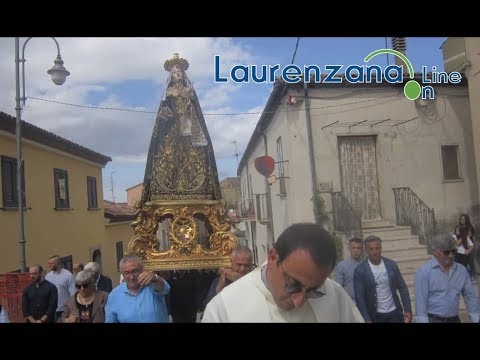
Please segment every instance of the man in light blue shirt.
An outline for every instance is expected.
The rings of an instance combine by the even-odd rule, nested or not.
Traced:
[[[170,285],[163,279],[151,271],[144,271],[140,257],[133,255],[126,255],[120,262],[120,268],[124,281],[109,294],[105,308],[106,316],[105,323],[144,323],[149,322],[168,323],[168,313],[165,301],[165,296],[170,292]]]
[[[458,316],[460,295],[462,293],[471,321],[477,324],[479,320],[479,312],[476,293],[471,281],[469,274],[464,266],[454,261],[456,249],[455,240],[451,235],[446,234],[434,238],[432,242],[433,257],[418,269],[415,275],[415,292],[416,322],[447,323],[457,323],[461,321]]]
[[[335,281],[341,285],[346,291],[355,303],[355,299],[353,283],[353,275],[356,267],[362,260],[362,255],[363,243],[362,239],[358,238],[353,238],[349,240],[349,250],[351,256],[344,260],[338,263],[335,272]]]
[[[75,276],[68,270],[63,268],[63,265],[61,259],[58,255],[54,255],[49,258],[48,262],[48,266],[51,271],[46,274],[45,279],[56,286],[58,291],[58,296],[57,307],[55,317],[55,321],[58,322],[64,310],[64,306],[69,297],[74,295],[77,291],[75,287]]]

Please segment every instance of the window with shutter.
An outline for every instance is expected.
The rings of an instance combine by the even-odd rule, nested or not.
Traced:
[[[54,168],[54,180],[55,202],[55,209],[70,209],[69,200],[68,176],[68,171]]]
[[[117,271],[120,271],[119,265],[120,261],[123,257],[124,252],[123,249],[123,242],[121,241],[117,242],[116,241],[116,246],[117,264]]]
[[[96,209],[98,208],[97,195],[96,178],[94,177],[87,176],[87,191],[88,205],[88,209]]]
[[[17,159],[1,155],[1,168],[2,184],[3,206],[5,208],[13,208],[18,207],[18,200],[17,177]],[[24,166],[24,161],[21,168],[22,181],[23,197],[23,205],[25,208],[26,202],[25,189]]]
[[[459,159],[459,149],[458,145],[442,145],[441,148],[442,161],[443,169],[443,173],[444,181],[461,180],[460,164]]]

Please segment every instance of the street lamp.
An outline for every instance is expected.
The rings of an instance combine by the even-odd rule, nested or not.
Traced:
[[[15,65],[16,87],[16,140],[17,162],[17,195],[19,219],[19,233],[20,255],[20,268],[21,272],[26,272],[26,266],[25,243],[24,224],[23,187],[22,184],[22,160],[21,125],[21,112],[26,100],[25,93],[25,47],[32,37],[27,38],[23,44],[22,51],[22,58],[19,57],[20,50],[19,41],[19,37],[15,37]],[[46,72],[52,76],[52,81],[57,85],[61,85],[65,82],[66,78],[70,73],[64,68],[60,53],[60,48],[56,39],[52,37],[57,47],[57,57],[54,61],[54,66]],[[22,97],[20,97],[20,62],[22,66]],[[21,106],[21,100],[23,103]]]

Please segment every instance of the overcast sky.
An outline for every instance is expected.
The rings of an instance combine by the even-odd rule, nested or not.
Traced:
[[[168,74],[162,66],[176,52],[191,63],[187,73],[197,92],[214,148],[220,180],[228,176],[236,176],[235,140],[240,158],[272,90],[272,84],[239,84],[231,82],[220,84],[214,82],[214,55],[219,55],[221,60],[221,75],[226,76],[233,65],[268,65],[279,64],[283,67],[291,63],[298,38],[252,38],[57,38],[66,69],[72,72],[63,86],[54,85],[46,71],[52,67],[56,54],[56,46],[51,38],[33,38],[27,45],[25,51],[26,91],[27,103],[22,114],[24,120],[112,158],[105,168],[103,174],[104,199],[112,200],[111,177],[116,201],[126,201],[126,189],[143,181],[146,157],[156,112],[164,92]],[[300,38],[294,61],[299,66],[315,64],[321,67],[327,64],[362,64],[364,57],[374,50],[392,46],[389,38],[360,38],[311,38]],[[0,38],[0,110],[15,117],[15,71],[14,38]],[[424,65],[443,70],[443,59],[440,47],[446,38],[407,38],[407,56],[417,72]],[[140,112],[84,108],[49,102],[44,100],[96,107],[120,108]],[[386,55],[375,57],[375,63],[384,66],[387,62]],[[21,47],[26,38],[20,38]]]

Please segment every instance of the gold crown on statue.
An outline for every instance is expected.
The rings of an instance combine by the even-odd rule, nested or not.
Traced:
[[[178,53],[174,53],[172,58],[168,60],[165,61],[164,66],[165,70],[170,71],[174,67],[180,68],[184,71],[188,70],[189,64],[189,63],[186,59],[180,58]]]

